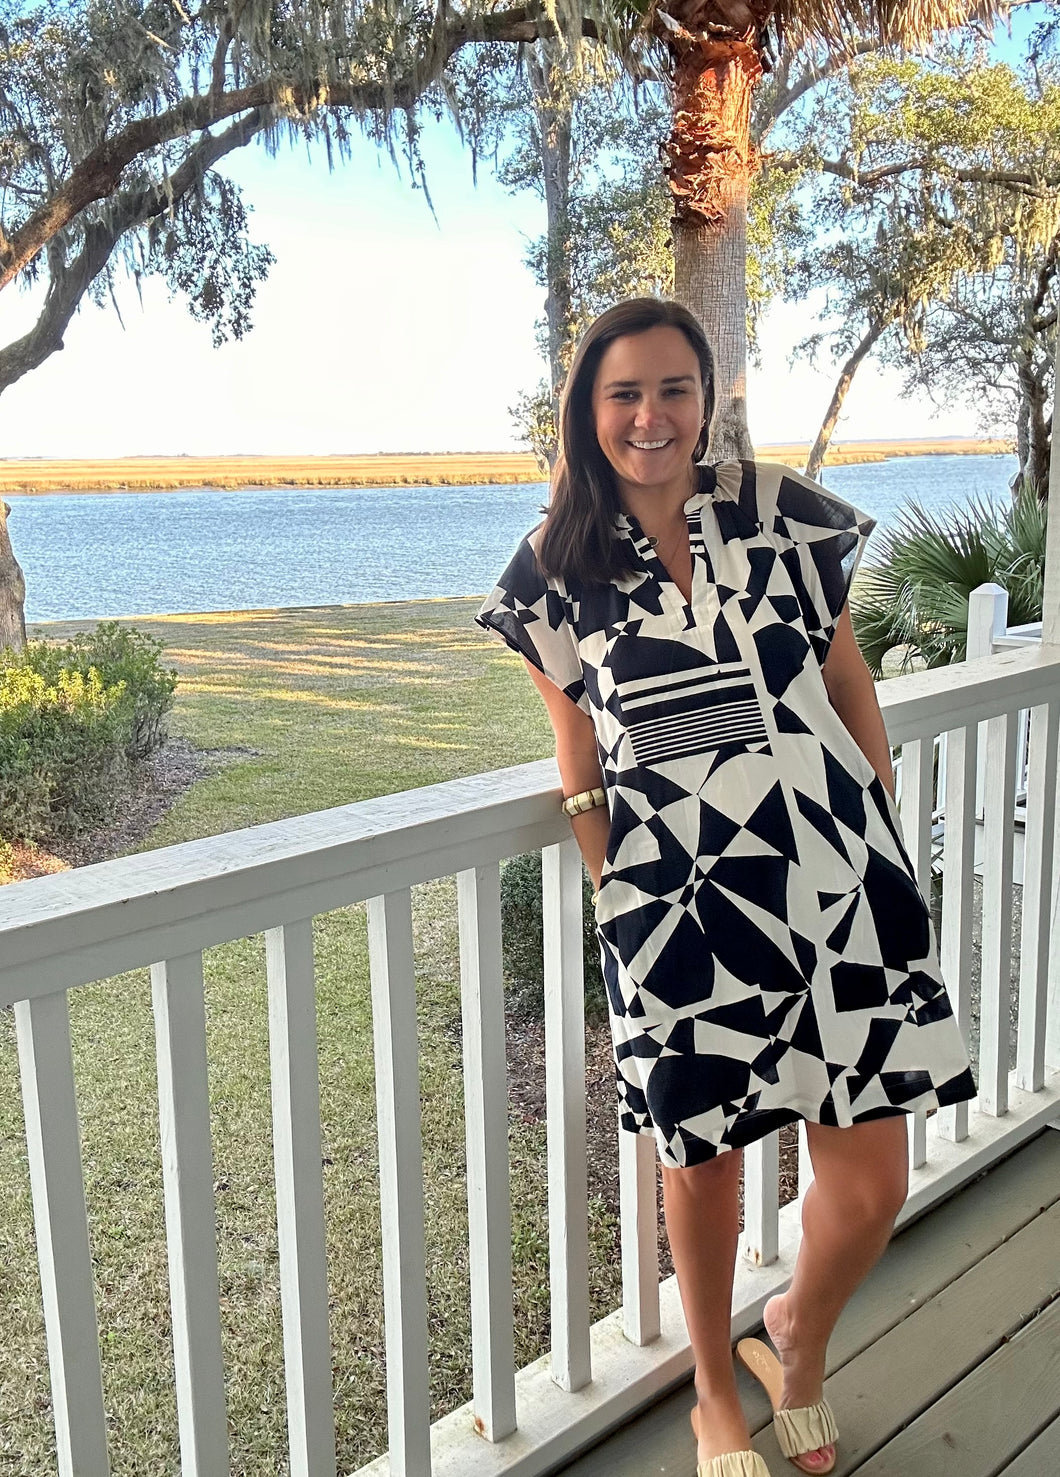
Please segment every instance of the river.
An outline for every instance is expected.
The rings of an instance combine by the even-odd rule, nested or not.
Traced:
[[[31,621],[383,601],[485,593],[519,539],[537,520],[547,488],[541,484],[466,487],[199,489],[146,493],[108,492],[9,497],[11,537],[27,583],[26,616]],[[1017,463],[1006,455],[931,455],[825,469],[826,485],[878,520],[881,528],[892,525],[902,505],[914,497],[934,511],[977,495],[1003,499]]]

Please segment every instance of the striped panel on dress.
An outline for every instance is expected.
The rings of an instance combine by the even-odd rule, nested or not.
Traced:
[[[634,754],[639,764],[658,764],[730,745],[747,746],[769,742],[749,668],[729,663],[707,673],[686,671],[622,683],[619,694]]]

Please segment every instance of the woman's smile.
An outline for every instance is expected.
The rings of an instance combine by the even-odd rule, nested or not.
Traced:
[[[597,441],[615,473],[621,500],[630,507],[647,493],[684,502],[688,495],[692,457],[704,426],[704,394],[699,363],[691,343],[679,329],[664,325],[615,339],[602,356],[593,386],[592,405]]]

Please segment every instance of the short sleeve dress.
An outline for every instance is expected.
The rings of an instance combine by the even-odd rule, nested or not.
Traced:
[[[686,1167],[751,1142],[796,1117],[839,1127],[899,1112],[956,1103],[976,1093],[966,1051],[941,977],[931,920],[912,871],[891,797],[829,702],[821,670],[873,520],[785,466],[731,461],[700,469],[700,488],[685,504],[693,563],[691,601],[686,603],[635,520],[620,515],[614,535],[632,541],[637,569],[612,585],[580,585],[542,576],[533,553],[536,531],[525,538],[476,618],[541,670],[593,719],[610,812],[610,831],[597,910],[623,1128],[654,1134],[663,1164]]]

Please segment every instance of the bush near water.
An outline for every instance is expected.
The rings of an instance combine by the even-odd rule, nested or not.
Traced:
[[[109,621],[67,643],[29,642],[20,656],[7,651],[0,658],[0,842],[31,843],[74,834],[106,819],[113,811],[127,777],[129,764],[150,754],[165,738],[163,719],[172,704],[177,673],[161,666],[162,641]]]

